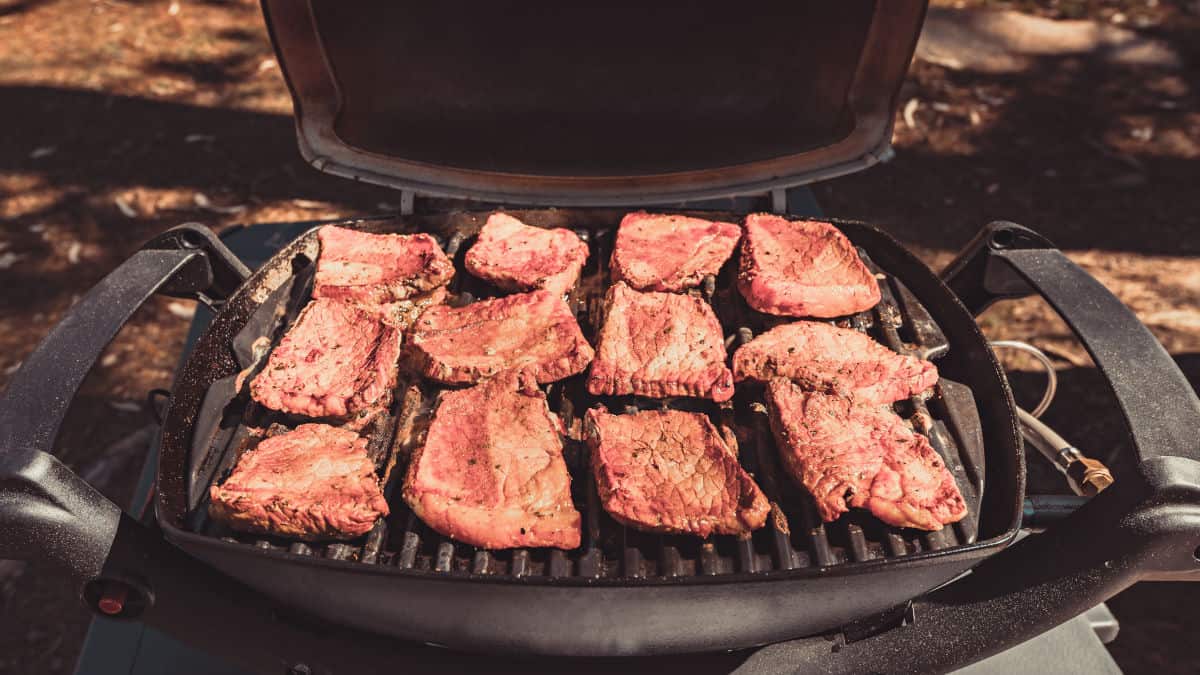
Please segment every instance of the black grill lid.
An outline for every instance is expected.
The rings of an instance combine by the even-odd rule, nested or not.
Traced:
[[[568,3],[537,1],[481,3],[376,2],[350,5],[332,0],[263,0],[267,22],[294,99],[300,151],[318,170],[421,193],[512,203],[575,205],[635,205],[762,192],[854,172],[888,157],[897,94],[913,53],[927,2],[921,0],[760,3]]]

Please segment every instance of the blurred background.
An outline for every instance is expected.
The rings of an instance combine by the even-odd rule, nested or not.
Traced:
[[[1120,296],[1165,344],[1195,385],[1200,371],[1200,1],[1136,0],[983,1],[935,2],[896,113],[895,160],[860,174],[817,185],[813,192],[827,215],[872,221],[898,236],[934,266],[941,266],[988,220],[1007,219],[1041,231]],[[295,145],[290,99],[266,35],[257,3],[247,0],[0,0],[0,317],[0,385],[78,297],[152,235],[182,222],[197,221],[219,230],[234,224],[342,217],[398,210],[399,194],[317,173],[301,160]],[[148,390],[169,386],[194,308],[189,302],[159,298],[142,310],[106,352],[73,406],[57,453],[119,504],[128,502],[153,424],[143,402]],[[980,320],[991,337],[1028,340],[1050,354],[1059,370],[1060,394],[1044,418],[1077,446],[1097,457],[1117,457],[1124,449],[1122,424],[1085,351],[1042,302],[1030,299],[993,307]],[[71,673],[89,617],[68,587],[50,573],[0,560],[0,673]],[[1200,673],[1200,646],[1193,624],[1200,620],[1200,584],[1141,584],[1110,602],[1122,631],[1110,650],[1126,672]],[[1031,407],[1043,382],[1032,361],[1009,359],[1019,399]],[[1032,457],[1031,484],[1058,480],[1040,458]]]

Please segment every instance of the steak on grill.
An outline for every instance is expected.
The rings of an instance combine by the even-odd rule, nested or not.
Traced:
[[[890,403],[922,392],[933,386],[939,378],[936,366],[929,361],[896,353],[862,332],[817,322],[801,321],[775,327],[737,349],[732,360],[735,380],[753,379],[766,382],[778,377],[788,378],[809,388],[851,397],[861,403]]]
[[[712,533],[735,535],[746,534],[763,526],[770,510],[766,497],[738,462],[736,453],[704,414],[670,410],[614,415],[599,409],[590,409],[586,415],[585,432],[591,451],[591,462],[601,503],[617,521],[647,531],[708,536]]]
[[[857,404],[843,397],[805,390],[782,377],[768,384],[770,419],[784,465],[791,477],[813,495],[822,520],[830,522],[852,507],[864,507],[882,521],[893,526],[937,530],[966,516],[966,504],[952,474],[926,437],[915,432],[887,407]]]
[[[226,481],[210,488],[210,516],[236,530],[285,536],[306,540],[355,538],[368,532],[379,518],[388,514],[389,510],[379,484],[374,465],[367,455],[367,440],[350,431],[323,424],[302,424],[294,430],[265,439],[242,456]]]
[[[580,541],[580,515],[571,502],[570,479],[562,454],[561,421],[551,412],[531,373],[510,371],[468,389],[446,392],[442,396],[423,446],[413,453],[403,491],[405,500],[419,517],[433,529],[466,543],[485,548],[536,547],[578,548]]]
[[[789,221],[782,217],[766,214],[753,214],[746,218],[737,285],[748,304],[758,311],[776,315],[831,318],[863,311],[877,305],[881,296],[877,281],[864,264],[850,241],[832,224],[815,221]]]
[[[545,290],[479,301],[460,308],[439,305],[431,307],[421,314],[410,333],[409,352],[413,355],[416,367],[427,377],[443,383],[474,383],[503,371],[513,369],[531,369],[539,383],[548,383],[582,372],[593,358],[594,352],[583,336],[573,313],[561,296]]]
[[[732,253],[741,236],[741,228],[735,224],[710,221],[678,215],[663,215],[638,212],[627,214],[620,223],[611,260],[612,282],[623,281],[636,290],[663,291],[681,291],[698,285],[705,275],[715,275]]]
[[[588,246],[574,233],[564,228],[548,229],[530,226],[505,213],[492,213],[488,218],[475,243],[465,254],[465,266],[473,275],[490,282],[507,291],[525,291],[544,289],[558,295],[563,295],[573,288],[588,257]]]
[[[251,382],[252,398],[271,409],[310,417],[365,420],[390,403],[392,390],[396,385],[401,341],[401,331],[382,320],[379,315],[354,303],[334,298],[316,298],[303,309],[290,329],[270,355],[264,368]]]
[[[321,245],[313,292],[313,297],[344,298],[372,304],[390,303],[446,285],[454,274],[454,267],[433,238],[426,234],[403,235],[367,233],[334,226],[323,226],[318,233]]]
[[[634,394],[651,397],[687,396],[706,397],[718,402],[729,400],[734,393],[733,376],[725,364],[726,354],[721,326],[708,303],[697,297],[672,293],[634,291],[621,281],[610,287],[605,298],[605,320],[600,333],[596,359],[592,365],[587,386],[591,394],[602,395]]]

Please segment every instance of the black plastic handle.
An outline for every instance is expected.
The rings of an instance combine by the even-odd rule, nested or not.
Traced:
[[[975,314],[996,300],[1040,293],[1076,332],[1109,384],[1126,419],[1136,455],[1135,470],[1121,472],[1115,484],[1042,534],[1029,536],[979,565],[967,576],[913,603],[913,622],[859,642],[839,645],[835,650],[824,640],[801,640],[769,647],[753,657],[765,663],[791,662],[825,672],[942,672],[965,665],[1026,641],[1080,614],[1140,580],[1200,580],[1200,401],[1170,356],[1133,313],[1108,290],[1039,235],[1023,227],[1003,222],[990,224],[945,271],[944,279]]]
[[[98,577],[117,531],[122,511],[50,454],[71,400],[102,351],[134,312],[156,291],[183,297],[212,298],[233,291],[250,273],[207,228],[186,224],[155,238],[92,288],[61,320],[23,363],[0,398],[0,557],[48,562],[65,568],[78,583]]]
[[[984,229],[965,253],[946,270],[946,280],[976,314],[997,299],[1039,293],[1056,311],[1080,338],[1114,395],[1126,421],[1139,465],[1155,458],[1176,456],[1200,461],[1200,400],[1169,354],[1130,309],[1098,281],[1035,232],[1011,223],[997,222]]]

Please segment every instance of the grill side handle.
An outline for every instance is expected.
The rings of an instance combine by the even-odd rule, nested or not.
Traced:
[[[137,309],[155,293],[201,299],[213,305],[237,288],[250,272],[206,227],[184,224],[153,239],[102,280],[74,305],[23,363],[0,398],[0,558],[21,559],[62,567],[80,585],[99,578],[122,519],[122,511],[50,453],[71,401],[102,351]]]
[[[1043,533],[1029,536],[978,565],[968,576],[913,602],[912,620],[906,625],[831,650],[822,640],[800,640],[767,647],[752,658],[769,663],[802,663],[819,671],[847,673],[881,670],[888,672],[945,672],[979,660],[1029,640],[1074,617],[1141,580],[1200,580],[1200,401],[1166,351],[1126,305],[1038,234],[1017,225],[1002,222],[990,224],[944,272],[942,277],[975,314],[997,300],[1041,293],[1082,340],[1118,401],[1137,454],[1117,476],[1116,483]]]
[[[1008,222],[996,222],[985,227],[941,276],[973,313],[978,314],[997,300],[1040,294],[1068,324],[1086,348],[1115,397],[1125,419],[1140,470],[1144,473],[1149,463],[1166,458],[1183,458],[1200,462],[1200,400],[1168,353],[1135,314],[1089,273],[1077,266],[1043,237],[1028,229]]]

